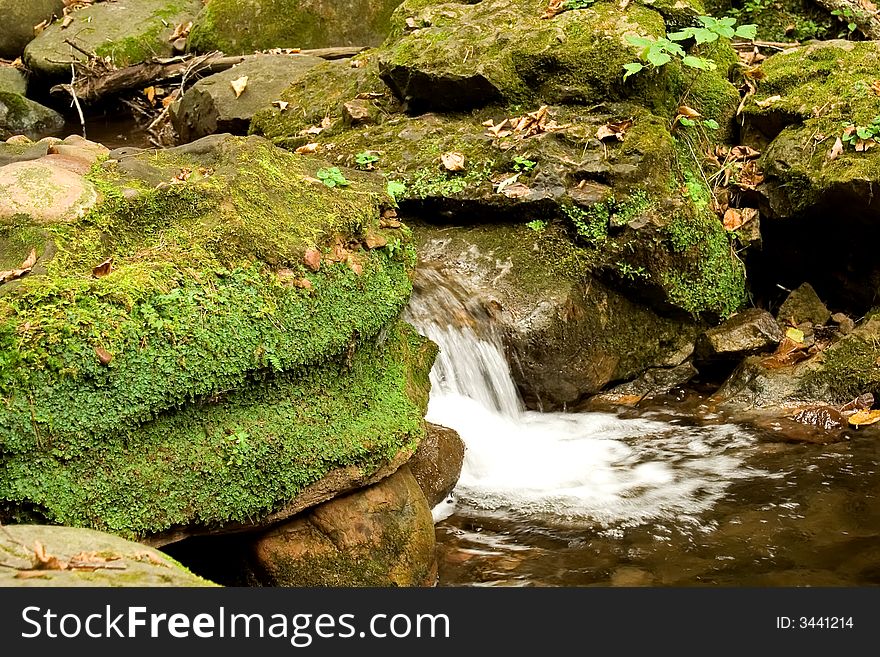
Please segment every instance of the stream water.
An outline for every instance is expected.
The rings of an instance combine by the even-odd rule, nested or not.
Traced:
[[[782,443],[700,404],[613,413],[540,413],[523,409],[492,319],[474,296],[433,269],[421,269],[407,319],[441,347],[433,372],[428,420],[457,430],[467,446],[459,483],[448,500],[434,509],[440,557],[440,586],[522,586],[815,586],[880,584],[880,468],[877,435],[853,433],[847,441],[829,445]]]

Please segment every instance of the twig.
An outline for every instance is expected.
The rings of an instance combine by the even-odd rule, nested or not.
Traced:
[[[69,89],[72,99],[72,103],[77,109],[83,132],[83,138],[87,139],[86,131],[86,127],[83,112],[79,102],[79,100],[75,90],[76,75],[75,71],[75,67],[73,63],[71,63],[71,67],[72,77]]]
[[[65,38],[64,42],[71,46],[74,49],[83,54],[90,60],[97,59],[95,54],[85,50],[76,44],[76,43],[69,39]]]

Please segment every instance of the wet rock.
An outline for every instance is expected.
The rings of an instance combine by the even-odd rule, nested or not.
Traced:
[[[25,47],[34,37],[34,26],[54,16],[61,16],[64,5],[63,0],[0,0],[0,24],[3,28],[0,32],[0,58],[13,60],[21,55]]]
[[[191,573],[166,555],[144,545],[109,534],[89,529],[41,525],[5,525],[0,537],[0,558],[7,567],[0,570],[0,587],[207,587],[215,584]],[[35,560],[33,550],[22,546],[32,546],[38,541],[44,547],[46,555],[54,557],[69,568],[37,571],[30,570]],[[82,568],[69,567],[81,562]],[[88,568],[91,563],[97,567]]]
[[[428,423],[426,436],[409,462],[408,466],[423,492],[431,508],[442,502],[453,489],[458,481],[461,472],[465,451],[465,445],[457,432],[449,428],[434,424]]]
[[[142,62],[155,57],[170,57],[174,52],[169,38],[178,24],[192,20],[203,5],[199,0],[118,0],[114,2],[97,3],[72,13],[73,23],[62,29],[62,22],[55,22],[40,33],[24,50],[23,60],[30,69],[41,76],[54,79],[70,78],[71,63],[85,61],[86,55],[67,44],[66,39],[72,40],[83,50],[101,57],[108,57],[113,65],[121,67]]]
[[[190,87],[179,101],[173,104],[170,112],[173,126],[182,142],[187,142],[216,133],[247,134],[253,114],[281,97],[281,93],[312,67],[324,61],[318,58],[301,55],[266,55],[250,59],[228,70],[203,78]],[[240,96],[236,96],[230,82],[244,76],[249,77],[246,89]]]
[[[646,371],[637,379],[614,387],[589,399],[591,405],[616,404],[632,406],[644,400],[668,394],[674,389],[686,383],[699,373],[690,361],[673,368],[653,368]]]
[[[838,329],[842,335],[847,335],[852,332],[855,325],[854,321],[844,313],[836,313],[829,318],[838,325]]]
[[[756,353],[770,351],[783,339],[784,335],[777,322],[769,312],[754,307],[736,314],[718,326],[710,329],[701,335],[696,344],[695,353],[699,359],[706,360],[723,358],[734,359]]]
[[[66,169],[43,160],[10,163],[0,168],[0,225],[12,223],[26,217],[35,224],[70,223],[81,217],[98,202],[99,198],[95,186],[81,176]]]
[[[267,586],[389,586],[400,587],[432,585],[436,576],[434,527],[429,506],[412,473],[404,466],[398,473],[373,486],[315,507],[306,514],[265,533],[254,542],[253,557],[255,574]]]
[[[27,80],[23,73],[17,68],[0,64],[0,93],[11,93],[25,96],[27,89]]]
[[[212,0],[196,18],[188,42],[189,50],[201,52],[220,50],[228,54],[248,54],[255,51],[276,48],[318,48],[350,45],[361,46],[375,46],[382,42],[390,29],[390,15],[402,0],[249,0],[245,6],[238,0]]]
[[[468,299],[478,299],[492,311],[502,334],[514,378],[529,407],[547,410],[564,408],[586,396],[599,392],[611,381],[632,379],[652,367],[680,364],[688,354],[701,325],[689,319],[664,317],[597,280],[558,265],[564,251],[556,252],[548,245],[565,245],[558,227],[548,226],[540,233],[523,225],[498,224],[463,227],[441,227],[411,223],[422,259],[461,279],[467,287]]]
[[[33,139],[38,139],[48,133],[56,132],[64,127],[64,118],[53,110],[27,98],[20,94],[0,91],[0,141],[15,135],[24,135]]]
[[[777,313],[777,321],[781,324],[786,323],[796,326],[805,322],[809,322],[814,325],[823,325],[832,317],[830,312],[809,283],[804,283],[789,295]]]

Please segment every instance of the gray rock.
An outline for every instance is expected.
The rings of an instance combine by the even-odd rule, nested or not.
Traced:
[[[121,67],[145,61],[154,57],[167,57],[173,54],[172,44],[168,39],[176,25],[192,20],[202,6],[200,0],[118,0],[114,2],[102,2],[72,13],[73,22],[63,30],[59,21],[51,25],[25,47],[23,58],[29,68],[40,75],[52,78],[66,78],[69,82],[71,63],[84,61],[86,56],[66,43],[66,39],[73,40],[83,51],[95,53],[98,57],[109,57],[114,65]]]
[[[830,312],[809,283],[804,283],[799,287],[791,292],[779,309],[776,316],[779,323],[790,323],[796,326],[804,322],[809,322],[815,325],[823,325],[832,317]]]
[[[280,98],[281,93],[315,65],[321,63],[322,59],[301,55],[266,55],[249,59],[233,68],[201,79],[187,91],[179,101],[172,106],[171,116],[173,125],[181,141],[188,142],[218,132],[237,134],[247,134],[253,114]],[[249,77],[246,89],[238,98],[230,83],[243,76]]]
[[[743,311],[733,316],[718,326],[708,330],[699,337],[696,346],[696,356],[700,359],[714,359],[719,358],[732,359],[771,350],[783,339],[784,335],[777,322],[769,312],[756,308]]]
[[[673,389],[686,383],[699,373],[690,361],[673,368],[653,368],[648,370],[637,379],[617,386],[590,399],[590,404],[603,403],[633,405],[643,400],[669,393]]]
[[[32,139],[38,139],[44,135],[53,133],[63,128],[65,122],[63,117],[55,111],[25,97],[19,94],[0,91],[0,140],[4,140],[15,135],[24,135]]]
[[[408,463],[409,467],[425,495],[429,504],[432,508],[444,500],[453,489],[458,481],[461,472],[465,451],[465,445],[457,432],[444,426],[427,423],[427,434]]]
[[[6,525],[0,535],[0,561],[14,567],[0,569],[0,586],[39,587],[207,587],[215,584],[191,573],[165,554],[141,544],[91,529],[57,526],[33,525]],[[31,570],[35,560],[34,550],[30,549],[37,541],[44,547],[46,557],[56,557],[59,566],[66,565],[64,569]],[[90,563],[98,567],[89,570]],[[74,567],[79,562],[84,568]]]
[[[21,95],[25,95],[27,91],[27,80],[23,73],[17,68],[10,66],[0,65],[0,92],[14,93]]]
[[[63,0],[0,0],[0,23],[3,27],[0,31],[0,58],[13,59],[19,57],[28,43],[35,37],[34,27],[53,15],[60,16],[64,5]]]
[[[93,184],[80,175],[46,160],[16,162],[0,167],[0,225],[13,222],[24,216],[29,217],[32,222],[39,225],[70,222],[81,217],[98,202],[98,194]]]

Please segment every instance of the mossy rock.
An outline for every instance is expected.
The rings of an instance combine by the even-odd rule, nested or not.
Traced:
[[[202,6],[201,0],[118,0],[114,2],[98,3],[70,14],[73,20],[66,28],[59,22],[55,22],[40,33],[25,49],[23,58],[28,67],[39,75],[54,79],[70,78],[71,64],[86,61],[86,55],[66,43],[67,38],[73,41],[84,51],[108,58],[113,65],[121,67],[142,62],[155,57],[167,57],[172,55],[172,45],[169,38],[177,25],[193,20]]]
[[[104,198],[84,216],[72,221],[39,225],[21,214],[0,223],[3,253],[17,267],[33,247],[39,257],[32,274],[0,287],[0,439],[4,452],[21,452],[41,445],[60,453],[102,443],[107,434],[125,431],[187,401],[241,387],[254,375],[311,366],[374,337],[398,314],[410,294],[409,271],[414,258],[404,228],[379,229],[380,208],[390,202],[380,178],[348,171],[349,188],[328,189],[314,176],[323,163],[298,157],[257,138],[218,136],[168,151],[135,153],[95,167],[87,177]],[[302,260],[307,249],[322,249],[326,256],[318,272],[307,268]],[[367,249],[363,245],[369,235],[383,236],[387,247]],[[112,272],[97,278],[94,269],[112,258]]]
[[[0,0],[0,25],[4,26],[0,34],[0,58],[13,60],[20,56],[25,47],[34,37],[34,27],[44,21],[49,20],[54,16],[61,16],[64,5],[63,0]]]
[[[717,17],[724,15],[736,18],[739,24],[754,24],[757,28],[757,39],[765,41],[784,42],[805,41],[813,39],[832,39],[846,32],[846,24],[830,14],[829,10],[821,6],[812,0],[708,0],[705,4],[710,14]]]
[[[55,111],[27,98],[20,93],[0,90],[0,141],[15,135],[23,135],[32,139],[37,139],[61,130],[65,122],[63,117]]]
[[[7,587],[209,587],[217,585],[193,574],[168,556],[154,549],[110,534],[83,528],[23,524],[5,526],[0,536],[0,559],[8,567],[0,570],[0,586]],[[33,548],[38,541],[42,546],[47,557],[54,557],[68,568],[62,569],[32,570],[35,559]]]
[[[624,65],[638,60],[638,50],[625,39],[629,35],[658,38],[666,35],[667,25],[660,13],[641,4],[631,4],[623,11],[616,2],[598,2],[585,9],[564,11],[548,21],[540,19],[547,5],[543,0],[487,0],[474,4],[405,2],[395,15],[395,21],[408,21],[414,29],[396,29],[377,55],[381,76],[401,99],[406,100],[413,109],[466,110],[497,102],[512,103],[532,102],[589,104],[632,98],[659,115],[673,112],[694,78],[724,77],[715,72],[684,72],[676,62],[665,65],[654,74],[643,73],[623,82]],[[721,92],[731,95],[732,87]]]
[[[222,51],[228,54],[244,54],[274,48],[316,48],[351,45],[358,46],[374,46],[382,42],[390,28],[390,16],[402,0],[244,0],[211,0],[200,13],[194,22],[188,41],[189,50],[200,52]]]
[[[12,66],[4,65],[0,64],[0,93],[13,93],[25,96],[27,89],[27,80],[25,76],[19,69]]]
[[[195,533],[256,527],[289,515],[290,508],[303,509],[297,497],[305,494],[313,505],[350,489],[412,455],[425,432],[423,420],[429,388],[428,375],[437,349],[407,325],[391,323],[383,333],[352,350],[281,373],[260,372],[239,389],[220,391],[159,415],[156,419],[103,434],[93,445],[82,441],[61,446],[45,443],[17,453],[5,452],[0,460],[0,519],[4,521],[54,523],[89,527],[163,544]],[[355,475],[337,476],[338,470],[353,470]]]

